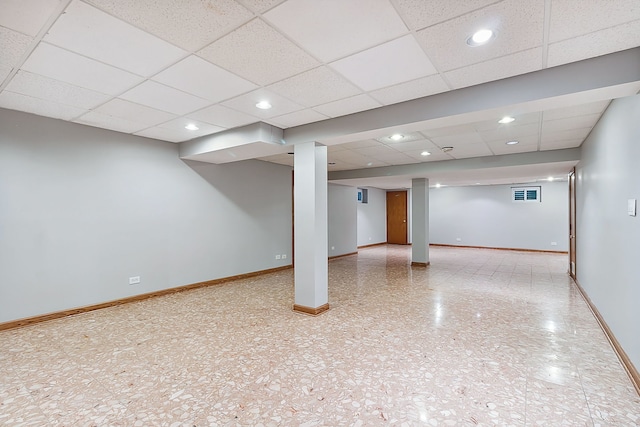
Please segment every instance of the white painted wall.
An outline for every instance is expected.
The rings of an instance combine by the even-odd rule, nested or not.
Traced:
[[[291,263],[291,168],[257,161],[218,165],[179,160],[177,145],[7,110],[0,109],[0,322],[113,300],[173,287],[287,265]],[[141,276],[141,283],[133,286],[127,284],[130,276]],[[275,254],[288,254],[287,259],[276,261]]]
[[[328,252],[330,257],[342,255],[357,252],[357,207],[360,203],[357,202],[357,188],[353,187],[334,184],[328,184]]]
[[[637,306],[640,301],[640,288],[638,266],[640,258],[640,216],[632,217],[627,214],[627,199],[640,199],[640,169],[638,165],[640,158],[640,95],[613,101],[582,147],[582,159],[577,168],[576,194],[577,198],[577,252],[577,279],[607,323],[636,368],[640,370],[640,311]]]
[[[440,244],[562,251],[568,251],[568,182],[548,182],[534,185],[541,185],[542,203],[515,203],[511,201],[511,185],[452,187],[430,188],[430,243]],[[550,242],[556,242],[557,246],[552,246]]]
[[[375,188],[367,187],[368,191],[368,204],[357,203],[357,246],[364,246],[374,244],[382,243],[386,242],[386,191]]]

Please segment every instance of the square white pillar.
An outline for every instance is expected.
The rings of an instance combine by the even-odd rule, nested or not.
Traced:
[[[328,274],[327,177],[327,146],[316,147],[314,142],[294,145],[294,229],[295,263],[294,275],[295,279],[295,299],[294,310],[313,315],[319,314],[329,309],[328,298]]]
[[[429,180],[424,178],[417,178],[412,180],[412,265],[427,267],[430,263],[429,258]]]

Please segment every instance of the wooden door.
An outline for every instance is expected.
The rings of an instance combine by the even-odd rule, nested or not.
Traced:
[[[569,175],[569,275],[576,281],[576,202],[575,179],[575,168]]]
[[[407,191],[391,191],[386,193],[387,195],[387,243],[392,244],[408,244],[407,227]]]

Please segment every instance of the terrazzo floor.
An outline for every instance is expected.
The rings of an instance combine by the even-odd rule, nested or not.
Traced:
[[[567,255],[432,247],[430,268],[410,267],[410,247],[390,245],[361,249],[359,255],[335,259],[329,265],[331,310],[315,318],[293,312],[293,274],[290,270],[87,313],[0,333],[0,426],[420,426],[631,426],[640,425],[640,399],[593,316],[566,274]]]

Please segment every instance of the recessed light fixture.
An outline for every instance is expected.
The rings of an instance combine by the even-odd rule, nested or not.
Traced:
[[[190,123],[185,126],[185,129],[192,131],[199,130],[199,126],[198,128],[195,124],[192,123]]]
[[[482,29],[477,31],[465,41],[470,46],[474,47],[483,45],[490,41],[495,35],[493,31],[489,29]]]
[[[400,134],[394,134],[390,136],[390,139],[394,141],[399,141],[403,139],[404,139],[404,135]]]
[[[510,116],[506,116],[504,117],[498,121],[498,123],[503,124],[507,124],[512,122],[516,119]]]
[[[506,142],[506,145],[515,145],[519,143],[519,141],[515,140],[510,141]]]
[[[442,187],[441,186],[441,184],[440,183],[436,183],[435,187],[438,188]]]
[[[272,108],[272,106],[269,101],[264,100],[259,102],[256,105],[257,108],[265,110]]]
[[[422,152],[421,153],[422,156],[428,156],[432,154],[428,151],[424,151]]]
[[[371,166],[374,164],[372,162],[368,162],[367,165],[367,166]]]
[[[554,181],[554,177],[548,177],[548,181],[550,182]]]

